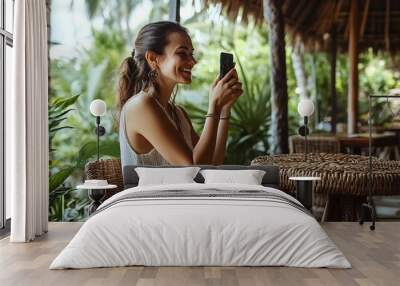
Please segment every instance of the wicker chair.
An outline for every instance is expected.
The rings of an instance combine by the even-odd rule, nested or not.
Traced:
[[[340,142],[337,138],[320,136],[318,137],[307,137],[308,145],[308,153],[340,153],[341,149]],[[294,135],[289,138],[290,149],[290,153],[305,153],[305,142],[304,137],[298,135]]]
[[[124,187],[123,182],[120,159],[103,159],[105,160],[92,161],[87,163],[85,167],[85,173],[86,179],[106,179],[109,184],[116,184],[118,188],[107,191],[105,199],[109,198],[116,193],[122,191]]]

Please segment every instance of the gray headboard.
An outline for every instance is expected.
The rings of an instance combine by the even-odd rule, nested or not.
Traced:
[[[204,169],[215,169],[236,170],[257,169],[267,171],[263,178],[262,183],[263,186],[271,187],[279,189],[279,167],[275,166],[262,166],[230,165],[221,165],[217,166],[209,165],[194,165]],[[129,165],[123,167],[123,173],[124,189],[134,187],[138,185],[139,178],[135,170],[135,168],[140,166],[133,165]],[[185,167],[183,166],[149,166],[145,165],[140,167],[166,168],[170,168]],[[204,179],[200,173],[198,173],[194,180],[199,183],[204,183]]]

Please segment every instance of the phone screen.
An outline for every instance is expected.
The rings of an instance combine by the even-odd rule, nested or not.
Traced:
[[[218,78],[222,79],[234,66],[235,65],[233,61],[233,54],[221,52],[220,57],[220,77]]]

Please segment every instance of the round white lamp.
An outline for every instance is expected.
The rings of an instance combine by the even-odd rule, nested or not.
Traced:
[[[96,99],[91,102],[90,107],[90,113],[96,117],[96,124],[97,126],[95,132],[97,136],[97,160],[99,160],[99,137],[104,135],[105,133],[105,129],[104,127],[100,125],[100,117],[105,115],[107,109],[106,104],[103,100],[97,99]]]
[[[307,135],[309,134],[308,123],[308,117],[312,115],[314,111],[314,105],[311,99],[301,99],[297,107],[298,112],[304,119],[304,125],[300,127],[298,131],[300,135],[305,137],[305,161],[307,161],[308,148]]]
[[[98,116],[100,117],[105,115],[107,107],[104,101],[99,99],[96,99],[92,101],[90,105],[90,110],[91,114],[97,117]]]
[[[314,111],[314,105],[312,101],[313,100],[307,99],[301,99],[298,105],[297,110],[298,108],[298,113],[303,117],[307,117],[312,115]]]

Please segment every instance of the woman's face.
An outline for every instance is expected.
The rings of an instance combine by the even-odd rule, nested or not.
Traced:
[[[197,62],[196,61],[193,56],[193,48],[191,40],[189,36],[183,33],[179,32],[173,32],[168,37],[168,43],[164,50],[164,54],[159,56],[158,67],[160,72],[163,79],[173,84],[180,83],[186,84],[191,83],[192,79],[192,69]]]

